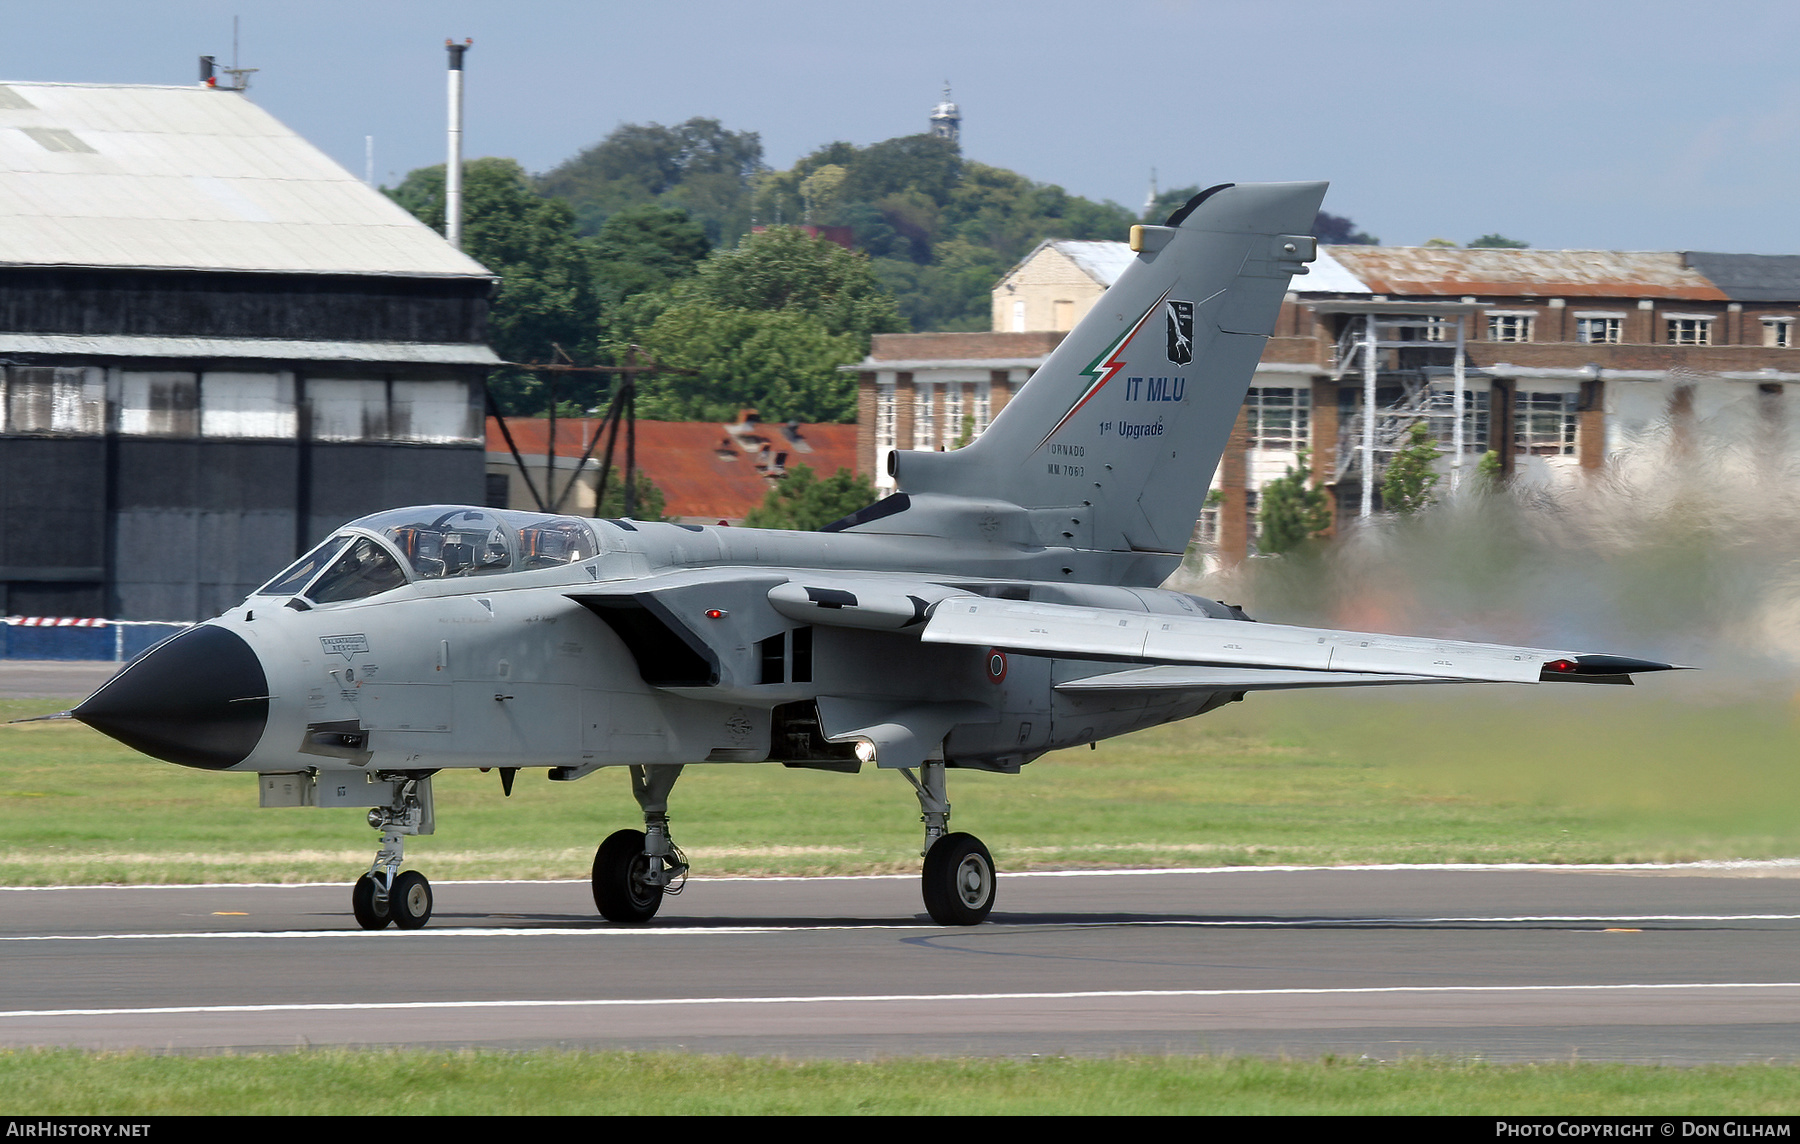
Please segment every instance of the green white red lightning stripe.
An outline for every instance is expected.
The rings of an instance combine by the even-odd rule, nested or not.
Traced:
[[[1099,355],[1081,373],[1095,379],[1077,399],[1071,407],[1045,436],[1033,452],[1039,450],[1121,371],[1127,364],[1120,355],[1152,314],[1157,313],[1172,291],[1172,287],[1160,296],[1129,329],[1125,331]]]

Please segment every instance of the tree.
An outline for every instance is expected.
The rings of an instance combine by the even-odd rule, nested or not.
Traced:
[[[1529,243],[1509,238],[1497,233],[1490,233],[1482,236],[1468,243],[1468,248],[1530,249]]]
[[[750,183],[763,166],[760,139],[755,132],[730,132],[717,120],[697,117],[672,127],[656,124],[623,124],[603,139],[539,178],[538,190],[571,203],[583,232],[595,235],[610,216],[630,206],[654,203],[682,208],[703,226],[710,241],[716,244],[734,239],[748,229]]]
[[[1433,464],[1440,454],[1425,422],[1415,422],[1410,429],[1406,446],[1394,454],[1387,467],[1381,491],[1384,509],[1401,514],[1416,513],[1436,500],[1433,490],[1441,478],[1433,469]]]
[[[797,465],[766,495],[763,503],[746,518],[744,524],[749,527],[815,531],[874,502],[877,497],[870,479],[841,468],[831,477],[820,480],[809,466]]]
[[[1321,243],[1340,245],[1380,245],[1379,239],[1357,229],[1355,223],[1348,218],[1320,211],[1316,217],[1313,232]]]
[[[631,518],[642,521],[664,521],[665,494],[641,469],[635,471],[633,484],[636,496]],[[599,518],[619,518],[625,514],[624,500],[625,484],[619,468],[615,466],[609,470],[605,492],[592,516]]]
[[[651,204],[628,206],[608,218],[593,241],[597,289],[604,314],[610,319],[610,311],[626,298],[665,289],[693,272],[712,250],[704,229],[682,210]]]
[[[895,332],[902,328],[893,300],[872,273],[867,259],[791,226],[748,235],[735,249],[718,251],[699,266],[687,292],[692,297],[722,309],[757,311],[794,310],[815,318],[830,335],[853,335],[859,340],[858,353],[866,352],[868,336],[878,332]]]
[[[1260,493],[1258,516],[1258,550],[1264,554],[1278,555],[1292,551],[1307,541],[1323,533],[1332,524],[1328,492],[1311,484],[1305,452],[1300,454],[1299,467],[1289,466],[1284,476],[1264,485]]]
[[[595,284],[596,261],[593,247],[577,233],[569,204],[537,195],[521,167],[510,159],[482,158],[464,163],[464,251],[502,279],[489,307],[489,342],[505,361],[549,361],[557,344],[579,360],[592,351],[598,336],[599,302]],[[445,221],[443,165],[413,171],[389,195],[427,224],[442,231]],[[543,388],[534,378],[515,374],[496,377],[492,389],[504,412],[518,414],[535,413],[544,403]]]
[[[732,421],[741,408],[756,408],[766,419],[829,422],[854,419],[856,381],[837,367],[859,360],[864,344],[853,335],[833,335],[819,321],[799,310],[755,311],[722,308],[691,296],[665,308],[637,338],[661,363],[690,373],[653,375],[640,384],[637,412],[648,419]]]

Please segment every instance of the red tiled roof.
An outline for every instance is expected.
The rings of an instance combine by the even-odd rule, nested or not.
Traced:
[[[856,471],[856,427],[853,423],[800,425],[793,439],[783,423],[763,423],[748,430],[716,423],[640,421],[636,423],[636,465],[665,493],[664,515],[674,519],[713,522],[719,520],[740,521],[762,501],[777,479],[766,476],[750,449],[765,443],[770,456],[785,452],[788,470],[804,463],[824,478],[843,468]],[[521,454],[540,458],[548,453],[548,419],[510,417],[506,423]],[[557,420],[557,458],[578,458],[602,423],[597,419]],[[510,459],[510,452],[494,417],[485,425],[489,457]],[[613,467],[623,472],[625,437],[621,427]],[[593,449],[596,460],[605,453],[604,437]]]

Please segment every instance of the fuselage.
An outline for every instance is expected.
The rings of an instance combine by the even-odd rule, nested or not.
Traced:
[[[1051,580],[1078,554],[995,538],[959,541],[878,534],[824,534],[572,518],[454,506],[430,506],[378,514],[348,525],[234,609],[152,650],[75,713],[104,731],[137,717],[136,707],[167,700],[168,670],[181,656],[227,666],[241,640],[263,679],[244,661],[169,727],[125,741],[170,760],[220,770],[408,772],[460,767],[548,767],[567,778],[612,765],[780,761],[847,769],[859,762],[850,744],[829,742],[817,708],[821,697],[872,705],[965,705],[942,748],[953,764],[1011,770],[1043,753],[1206,710],[1216,697],[1100,699],[1057,693],[1054,685],[1120,665],[923,643],[916,637],[928,590],[1226,619],[1222,605],[1167,591]],[[812,610],[793,586],[818,582],[849,584],[861,593],[861,609],[826,603]],[[236,738],[196,755],[178,740],[228,716]],[[881,611],[884,580],[898,605]],[[252,711],[266,712],[256,734]]]

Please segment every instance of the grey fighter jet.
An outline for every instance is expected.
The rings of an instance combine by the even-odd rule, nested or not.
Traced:
[[[232,610],[151,648],[73,710],[74,717],[143,752],[187,767],[258,773],[263,804],[366,808],[383,845],[352,893],[353,914],[364,928],[423,926],[433,909],[429,882],[402,867],[405,837],[433,832],[432,775],[445,768],[497,768],[508,793],[519,768],[546,768],[551,781],[573,782],[605,767],[624,768],[644,815],[644,830],[618,830],[599,845],[591,876],[598,911],[613,922],[648,922],[690,869],[670,833],[669,795],[685,765],[766,763],[855,773],[865,765],[901,772],[924,810],[923,897],[930,917],[947,926],[980,923],[995,904],[995,864],[978,838],[950,831],[945,772],[958,767],[1014,774],[1042,754],[1205,713],[1257,690],[1469,681],[1619,681],[1669,665],[1613,656],[1261,624],[1218,602],[1156,587],[1177,567],[1290,278],[1316,255],[1312,224],[1324,183],[1218,186],[1197,196],[1162,225],[1133,228],[1134,262],[975,443],[957,451],[890,453],[897,492],[815,534],[584,518],[446,505],[393,510],[351,522]]]

